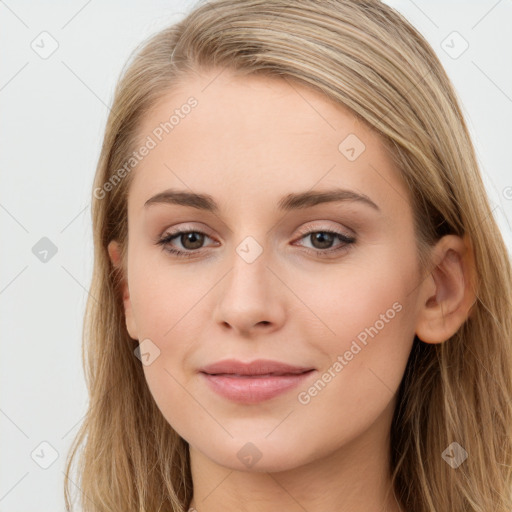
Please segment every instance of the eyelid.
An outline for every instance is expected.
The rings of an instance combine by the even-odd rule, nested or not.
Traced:
[[[179,224],[178,227],[168,228],[162,231],[161,238],[168,235],[172,235],[183,232],[198,232],[203,233],[214,240],[216,238],[212,234],[212,230],[208,228],[201,224],[199,227],[191,224]]]
[[[334,232],[347,238],[355,238],[355,232],[345,227],[342,228],[338,226],[334,227],[326,226],[325,221],[313,221],[319,223],[319,225],[313,225],[301,226],[297,229],[301,235],[307,235],[312,233],[317,232],[327,231]]]

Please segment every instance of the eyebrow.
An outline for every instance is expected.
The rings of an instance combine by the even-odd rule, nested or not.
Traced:
[[[319,204],[326,203],[349,201],[357,201],[379,211],[380,209],[369,197],[351,190],[338,188],[327,191],[309,191],[298,193],[291,193],[281,198],[277,204],[279,210],[286,211],[309,208]],[[210,195],[194,193],[173,189],[169,189],[157,194],[146,201],[144,205],[145,209],[154,204],[173,204],[186,206],[219,214],[219,206]]]

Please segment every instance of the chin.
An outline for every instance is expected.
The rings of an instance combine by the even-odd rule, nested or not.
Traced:
[[[212,443],[206,444],[205,450],[201,450],[203,455],[219,465],[235,471],[258,473],[287,471],[307,463],[307,455],[302,445],[285,446],[281,439],[277,438],[273,440],[260,438],[250,442],[248,435],[241,439],[232,439],[226,444],[215,443],[215,451],[212,451]]]

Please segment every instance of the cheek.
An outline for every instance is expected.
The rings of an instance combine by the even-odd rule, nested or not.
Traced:
[[[308,298],[307,303],[312,313],[304,317],[302,331],[308,333],[308,341],[324,354],[322,371],[328,373],[325,378],[333,395],[325,398],[341,405],[342,401],[355,415],[362,403],[375,408],[374,412],[392,397],[402,378],[414,337],[414,314],[411,291],[413,287],[414,260],[411,254],[396,255],[382,251],[378,258],[373,257],[371,261],[362,261],[339,268],[339,275],[324,279],[304,281],[297,293]],[[315,398],[315,389],[304,397],[304,401]],[[316,387],[324,393],[322,383]]]
[[[376,280],[372,274],[360,274],[359,284],[335,289],[333,284],[322,294],[318,292],[312,298],[322,305],[322,319],[331,330],[323,329],[323,336],[314,339],[309,335],[310,344],[315,344],[315,350],[323,353],[323,363],[317,379],[297,391],[295,402],[300,407],[296,411],[295,420],[301,423],[303,436],[315,438],[321,430],[324,438],[311,444],[310,457],[332,445],[347,443],[369,427],[387,411],[388,415],[393,408],[393,400],[402,379],[414,337],[414,332],[408,317],[409,307],[407,302],[404,283],[391,274],[385,279]],[[325,301],[325,296],[331,297],[329,301]]]
[[[177,271],[172,272],[166,271],[160,273],[158,278],[149,277],[145,272],[145,278],[139,281],[139,286],[134,288],[132,302],[140,339],[149,338],[158,348],[159,356],[148,370],[148,377],[152,372],[151,380],[160,379],[172,383],[170,374],[181,373],[179,380],[183,383],[185,375],[189,370],[188,354],[196,350],[201,341],[205,326],[204,322],[197,318],[198,312],[202,309],[201,299],[208,290],[206,283],[183,278]]]
[[[401,256],[384,247],[382,251],[363,258],[347,260],[346,264],[332,266],[321,273],[307,275],[303,278],[294,280],[294,292],[303,299],[309,310],[306,315],[300,316],[308,320],[308,326],[319,325],[318,330],[323,332],[322,346],[328,346],[337,351],[358,335],[363,343],[366,331],[375,326],[383,338],[387,338],[386,333],[397,335],[405,327],[402,322],[407,304],[411,299],[409,294],[413,286],[413,263],[406,254]]]
[[[140,340],[148,339],[155,345],[150,345],[156,356],[149,365],[144,365],[143,369],[148,387],[157,405],[168,422],[182,437],[187,438],[190,434],[191,427],[186,418],[192,415],[200,416],[203,412],[193,397],[195,393],[190,355],[200,349],[201,341],[204,337],[205,324],[197,318],[199,310],[205,310],[201,299],[215,283],[203,277],[194,280],[193,274],[184,271],[184,267],[171,269],[162,263],[151,265],[142,262],[138,264],[132,259],[134,270],[131,279],[130,288],[131,300]],[[189,411],[186,416],[182,415],[185,410]]]
[[[202,273],[198,278],[198,273],[193,270],[187,270],[187,266],[166,260],[165,255],[161,255],[156,251],[152,251],[158,255],[153,254],[149,257],[136,255],[133,261],[134,270],[130,278],[130,293],[132,306],[139,330],[142,334],[150,332],[162,339],[172,336],[173,330],[179,327],[181,321],[185,319],[200,301],[202,296],[214,283],[209,284],[209,278]]]
[[[401,382],[413,341],[413,333],[408,332],[407,322],[404,318],[406,308],[375,309],[383,312],[385,320],[375,316],[372,310],[359,314],[359,318],[347,320],[345,332],[341,320],[337,325],[340,335],[336,341],[331,341],[325,349],[329,351],[326,363],[321,369],[317,379],[309,383],[309,387],[299,389],[296,396],[296,402],[299,408],[295,415],[295,420],[303,425],[303,436],[315,438],[321,430],[324,437],[312,445],[309,456],[313,457],[315,452],[336,445],[340,446],[354,439],[385,415],[389,420],[395,405],[396,393]]]

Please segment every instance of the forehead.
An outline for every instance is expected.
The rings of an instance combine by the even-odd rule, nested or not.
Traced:
[[[235,76],[225,69],[191,76],[165,95],[144,118],[139,129],[139,147],[151,140],[151,148],[135,167],[129,198],[129,208],[138,214],[148,198],[168,188],[178,188],[199,193],[207,193],[223,201],[247,207],[253,200],[255,208],[264,196],[269,204],[289,193],[336,187],[350,188],[375,198],[386,209],[400,215],[400,208],[408,208],[408,195],[383,141],[378,134],[344,107],[317,91],[293,81],[272,77],[254,76]]]

